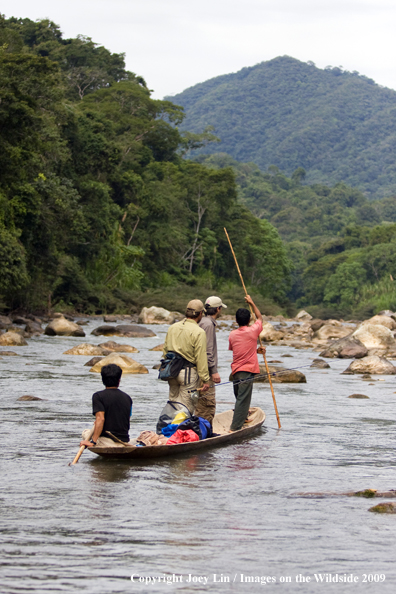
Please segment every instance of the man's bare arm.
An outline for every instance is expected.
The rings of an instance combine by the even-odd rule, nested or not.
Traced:
[[[251,295],[246,295],[245,297],[245,301],[250,305],[252,306],[254,313],[257,319],[261,321],[263,320],[262,315],[260,311],[255,304],[253,300],[250,296]]]
[[[92,437],[92,441],[95,442],[97,441],[101,434],[103,429],[105,418],[105,416],[104,411],[100,411],[95,414],[95,425],[94,432]],[[80,442],[80,446],[92,447],[95,445],[94,444],[87,440],[83,440]]]

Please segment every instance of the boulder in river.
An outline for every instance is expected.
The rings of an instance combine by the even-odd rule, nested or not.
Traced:
[[[49,323],[45,329],[45,334],[49,336],[67,336],[84,337],[85,333],[81,327],[77,324],[68,320],[63,316],[57,316]]]
[[[269,322],[264,321],[263,324],[263,329],[260,335],[261,340],[265,341],[266,342],[271,342],[283,339],[284,337],[284,333],[275,329],[273,325]]]
[[[17,356],[17,353],[15,353],[11,351],[0,351],[0,355],[1,357],[4,356]]]
[[[322,352],[320,354],[321,357],[332,358],[338,357],[339,358],[361,358],[367,356],[368,350],[363,343],[359,341],[356,337],[348,336],[334,341]]]
[[[95,372],[100,373],[102,367],[109,364],[115,364],[119,366],[123,371],[123,373],[144,374],[148,373],[148,369],[144,366],[131,358],[125,355],[120,355],[117,353],[111,353],[111,354],[103,358],[90,369],[90,372]]]
[[[384,326],[390,330],[395,330],[396,328],[396,324],[395,320],[391,317],[387,315],[377,315],[365,321],[362,325],[369,324],[380,325]]]
[[[348,398],[353,399],[368,399],[370,398],[366,395],[355,393],[357,394],[353,394],[349,396],[348,397]]]
[[[367,373],[377,375],[392,375],[396,374],[396,367],[391,364],[388,360],[383,357],[372,355],[374,356],[368,356],[361,359],[354,360],[349,366],[343,373],[348,374],[365,374]]]
[[[130,345],[125,345],[117,343],[114,341],[108,341],[104,343],[100,343],[99,346],[112,352],[122,352],[139,353],[138,349]]]
[[[396,514],[396,502],[383,502],[381,503],[376,505],[370,508],[368,511],[377,513],[381,513]]]
[[[325,361],[321,359],[317,358],[316,359],[315,358],[310,366],[312,368],[318,368],[323,369],[330,368],[330,365]]]
[[[92,331],[91,334],[97,336],[103,335],[106,336],[115,336],[138,337],[152,337],[156,336],[153,331],[142,326],[131,324],[123,324],[125,325],[112,326],[104,325],[100,326]]]
[[[92,367],[96,365],[99,361],[100,361],[105,357],[99,356],[94,356],[96,357],[92,357],[88,362],[83,365],[85,366]]]
[[[44,400],[40,398],[35,396],[27,395],[25,395],[18,398],[17,401],[39,401]]]
[[[73,355],[94,356],[104,356],[109,355],[111,351],[106,349],[99,346],[92,345],[88,343],[81,343],[81,344],[70,349],[64,352],[63,354]]]
[[[313,340],[315,341],[315,339],[320,340],[338,339],[343,338],[351,334],[351,329],[342,326],[338,326],[331,324],[325,324],[318,329],[314,334]]]
[[[306,383],[306,376],[301,372],[297,370],[293,370],[278,366],[268,366],[271,377],[272,383]],[[260,374],[263,375],[267,373],[266,368],[264,364],[260,364]],[[264,376],[264,377],[256,379],[255,381],[266,383],[269,383],[268,377]]]
[[[376,324],[363,323],[353,332],[352,337],[356,338],[365,345],[368,350],[375,349],[380,350],[378,349],[386,350],[395,346],[395,340],[392,331],[382,325]]]
[[[318,319],[314,319],[309,322],[311,330],[314,332],[318,331],[320,328],[326,324],[326,321],[324,320]]]
[[[312,316],[307,312],[305,310],[301,310],[296,316],[296,319],[300,321],[307,321],[312,320]]]
[[[164,347],[164,343],[161,344],[156,346],[148,350],[153,351],[160,351],[162,352]]]
[[[148,308],[144,306],[139,315],[138,322],[144,324],[172,324],[177,316],[178,318],[182,315],[177,312],[171,312],[161,307],[152,306]]]
[[[44,333],[44,330],[40,324],[34,321],[30,320],[28,320],[26,325],[25,328],[25,332],[29,334],[30,335],[40,335]]]
[[[119,318],[115,315],[105,315],[103,319],[104,319],[104,322],[109,323],[117,323],[118,319]]]
[[[27,346],[28,343],[26,341],[22,335],[16,332],[10,331],[8,331],[0,335],[0,346]]]
[[[0,329],[5,329],[10,326],[12,325],[12,321],[8,316],[0,315]]]

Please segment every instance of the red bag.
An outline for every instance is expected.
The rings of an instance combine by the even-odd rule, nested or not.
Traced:
[[[179,429],[167,440],[167,445],[177,444],[181,443],[199,441],[199,436],[192,430],[183,430]]]

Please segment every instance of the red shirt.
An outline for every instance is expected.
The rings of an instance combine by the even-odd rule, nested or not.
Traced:
[[[239,371],[244,371],[254,373],[258,373],[260,372],[257,354],[257,343],[258,337],[263,328],[261,320],[257,320],[252,326],[242,326],[230,333],[229,340],[229,350],[233,350],[233,361],[231,365],[233,375],[234,374]]]

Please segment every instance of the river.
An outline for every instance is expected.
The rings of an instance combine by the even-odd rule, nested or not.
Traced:
[[[373,488],[380,490],[396,489],[395,466],[396,383],[393,376],[376,376],[372,385],[358,376],[340,375],[350,361],[329,359],[330,370],[309,368],[316,352],[269,345],[267,358],[282,361],[285,367],[298,368],[307,375],[307,384],[274,384],[282,428],[278,430],[268,384],[255,384],[252,404],[263,408],[267,415],[264,429],[252,439],[202,453],[140,464],[101,459],[86,450],[76,467],[68,467],[78,449],[81,431],[91,423],[91,395],[101,388],[100,376],[83,365],[90,357],[63,355],[64,351],[82,342],[97,344],[108,339],[89,334],[102,321],[95,319],[85,326],[86,338],[40,336],[28,340],[29,346],[0,348],[17,352],[19,356],[1,358],[1,413],[3,453],[1,457],[0,593],[72,593],[247,592],[394,592],[396,587],[395,549],[396,545],[396,516],[370,513],[367,509],[382,500],[340,496],[342,492]],[[160,353],[148,350],[164,341],[167,326],[152,326],[156,338],[113,338],[118,342],[135,345],[140,352],[130,356],[149,368],[149,375],[124,375],[120,387],[134,398],[131,438],[144,429],[152,429],[167,398],[167,384],[159,381],[152,366],[160,360]],[[228,330],[217,333],[222,381],[228,380],[231,356],[228,350]],[[234,398],[230,384],[217,388],[218,412],[232,408]],[[23,402],[16,400],[23,395],[39,396],[43,401]],[[348,399],[352,393],[365,393],[370,399]],[[324,496],[302,496],[314,492]]]

